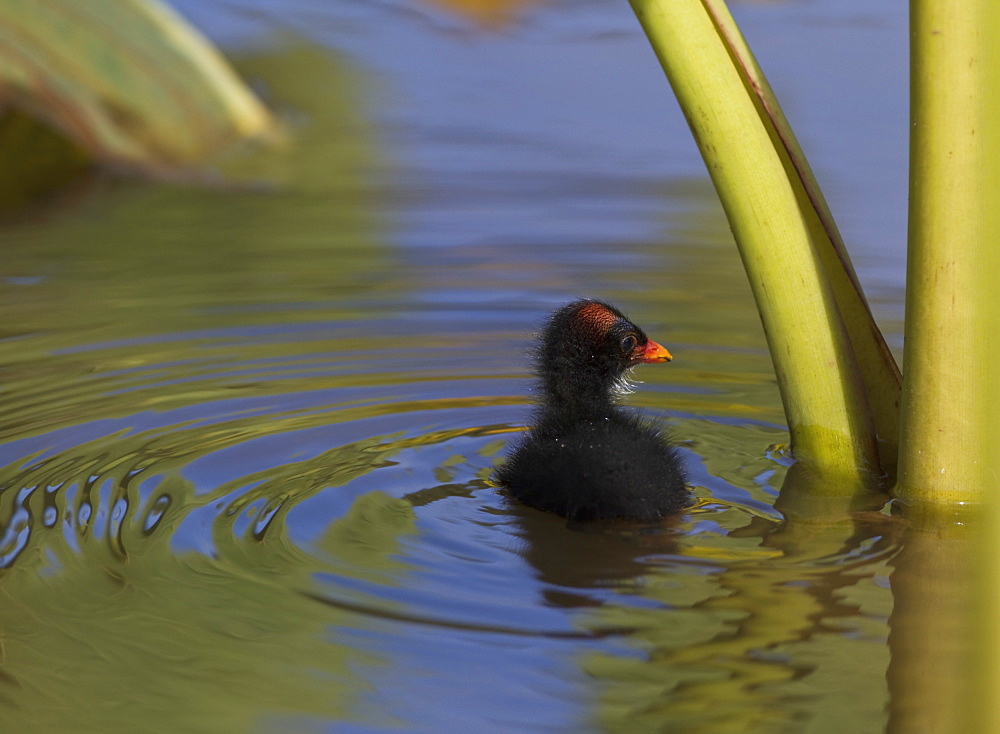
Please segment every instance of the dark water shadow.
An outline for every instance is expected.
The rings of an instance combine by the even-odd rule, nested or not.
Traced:
[[[641,654],[623,659],[620,653],[602,652],[581,658],[580,664],[598,688],[592,715],[599,728],[614,730],[723,731],[794,731],[822,711],[833,717],[858,695],[851,685],[831,696],[822,696],[807,681],[827,674],[816,658],[840,635],[864,634],[869,615],[853,597],[867,592],[855,588],[898,552],[903,525],[880,511],[887,498],[866,488],[831,487],[830,482],[796,465],[789,472],[775,506],[784,514],[780,521],[748,513],[746,524],[725,532],[725,537],[746,543],[742,556],[724,547],[691,547],[691,529],[717,512],[719,503],[710,500],[663,526],[594,525],[570,527],[560,518],[512,504],[508,510],[524,545],[519,552],[535,568],[547,604],[583,612],[579,622],[589,629],[616,630],[622,645]],[[870,708],[856,707],[858,719],[881,715],[879,697],[866,695]],[[854,684],[869,689],[885,683],[878,678]]]

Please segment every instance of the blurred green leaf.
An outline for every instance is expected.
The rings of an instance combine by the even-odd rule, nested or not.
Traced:
[[[0,5],[0,111],[17,110],[72,142],[62,152],[63,169],[79,166],[79,150],[91,159],[145,171],[162,171],[200,161],[230,142],[243,138],[272,136],[274,129],[272,117],[207,40],[179,16],[155,0],[92,0],[83,4],[72,0],[7,0]],[[0,128],[0,156],[11,157],[3,151],[24,142],[7,124]],[[38,168],[39,158],[31,154],[14,159],[18,172]],[[43,171],[53,168],[51,157],[42,156]]]

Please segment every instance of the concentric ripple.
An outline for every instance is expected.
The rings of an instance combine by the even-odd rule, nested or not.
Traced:
[[[852,504],[803,480],[781,447],[788,439],[770,357],[728,227],[694,153],[673,144],[685,131],[654,110],[645,128],[624,108],[641,98],[607,75],[635,67],[649,50],[626,5],[558,2],[525,13],[517,28],[476,32],[440,10],[396,3],[181,3],[191,12],[272,29],[297,28],[314,43],[246,45],[240,69],[285,117],[289,137],[279,149],[234,153],[219,181],[139,183],[95,176],[65,201],[1,226],[4,254],[0,275],[0,720],[9,732],[466,731],[795,731],[834,710],[844,732],[884,729],[890,566],[898,546],[896,521],[877,507]],[[642,369],[631,405],[672,425],[700,504],[673,521],[654,526],[576,526],[513,503],[488,482],[491,471],[527,418],[531,391],[525,359],[531,333],[546,313],[572,298],[592,295],[613,299],[677,357],[672,365]],[[577,72],[597,63],[601,84],[588,87]],[[671,146],[651,154],[652,139]]]
[[[637,671],[608,664],[633,660],[629,648],[657,651],[654,675],[698,675],[727,669],[689,641],[717,639],[735,619],[786,614],[785,584],[802,585],[803,621],[823,613],[808,589],[857,587],[892,554],[891,537],[873,526],[845,547],[842,523],[824,531],[837,541],[805,552],[772,506],[788,463],[764,450],[782,439],[781,429],[745,417],[696,418],[679,411],[644,408],[674,423],[701,503],[675,522],[655,527],[569,527],[559,518],[518,506],[489,483],[490,472],[528,414],[530,385],[514,362],[519,328],[499,323],[489,339],[470,331],[462,320],[425,319],[436,326],[420,335],[401,332],[398,321],[373,319],[360,324],[312,323],[196,332],[62,349],[55,357],[62,369],[40,373],[25,365],[12,401],[0,477],[0,560],[7,590],[33,611],[17,626],[38,655],[19,668],[16,685],[61,686],[41,664],[56,644],[101,649],[100,662],[84,655],[71,659],[111,677],[126,676],[145,714],[179,700],[203,711],[246,706],[281,717],[309,711],[327,719],[419,710],[417,700],[372,703],[370,693],[403,675],[458,685],[457,677],[519,676],[527,681],[558,668],[563,686],[540,685],[520,696],[522,722],[535,716],[564,722],[593,675],[611,695]],[[698,395],[682,386],[658,382],[640,391],[653,405],[690,404]],[[738,672],[745,684],[768,679],[769,661]],[[341,693],[317,707],[316,686],[338,679]],[[757,643],[730,643],[742,667]],[[495,690],[476,689],[483,706],[497,707]],[[488,364],[511,364],[507,374],[489,373]],[[661,627],[668,612],[677,632]],[[236,687],[204,681],[241,680]]]

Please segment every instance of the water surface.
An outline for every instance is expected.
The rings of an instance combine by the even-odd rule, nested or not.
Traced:
[[[666,85],[625,2],[549,2],[517,13],[511,25],[487,29],[426,4],[261,2],[176,3],[225,47],[285,121],[290,142],[278,151],[237,151],[206,182],[161,184],[93,177],[53,203],[3,224],[0,272],[0,400],[0,612],[3,640],[0,706],[10,731],[630,731],[877,732],[886,726],[890,581],[900,532],[877,498],[865,506],[819,501],[806,490],[785,489],[787,432],[763,335],[726,223]],[[532,390],[525,351],[546,312],[581,294],[611,298],[676,355],[674,364],[642,367],[632,405],[672,425],[701,505],[664,527],[569,528],[558,518],[512,504],[487,479],[527,417]],[[903,136],[904,9],[839,2],[736,5],[830,196],[890,342],[898,346],[902,303]]]

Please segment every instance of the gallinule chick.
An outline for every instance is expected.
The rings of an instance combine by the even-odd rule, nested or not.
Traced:
[[[616,403],[616,396],[629,391],[627,377],[631,368],[641,363],[671,361],[671,355],[612,305],[598,300],[577,300],[552,313],[535,352],[541,402],[532,427],[515,446],[506,463],[496,469],[494,479],[522,503],[575,520],[624,519],[650,522],[674,513],[690,503],[680,457],[660,428]]]

